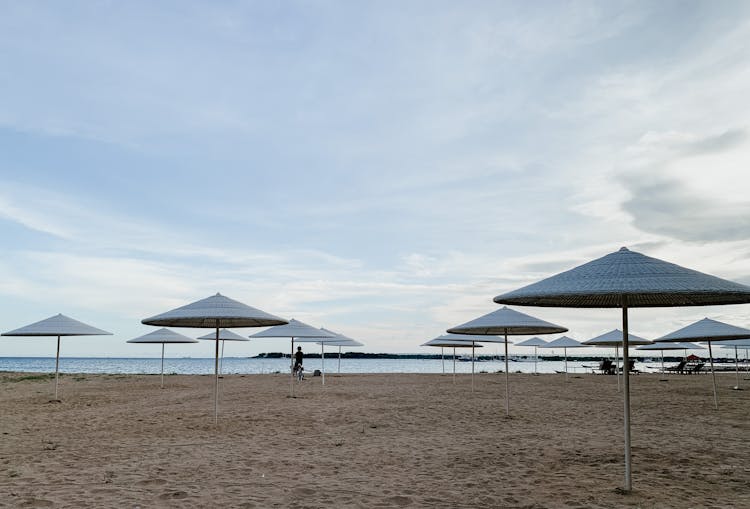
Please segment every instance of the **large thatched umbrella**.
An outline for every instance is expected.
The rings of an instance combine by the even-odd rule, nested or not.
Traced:
[[[705,318],[687,326],[672,332],[655,340],[656,343],[671,342],[698,341],[708,343],[710,365],[713,389],[714,408],[718,410],[718,400],[712,350],[712,341],[722,341],[746,339],[750,338],[750,330],[707,318]]]
[[[621,248],[620,250],[572,269],[519,289],[495,297],[494,301],[501,304],[550,307],[595,308],[618,308],[622,309],[623,335],[623,359],[626,366],[629,362],[628,343],[628,309],[636,307],[658,307],[697,306],[750,303],[750,287],[722,279]],[[630,404],[629,375],[626,369],[623,374],[624,392],[625,478],[624,488],[627,493],[631,490]]]
[[[295,340],[298,342],[317,342],[323,339],[331,339],[336,338],[334,334],[322,330],[295,319],[291,319],[288,323],[270,328],[250,336],[251,339],[272,338],[291,338],[290,395],[294,398],[294,346]]]
[[[8,332],[2,333],[2,336],[43,337],[57,337],[57,344],[55,368],[55,379],[54,400],[58,401],[60,338],[66,336],[112,335],[112,333],[96,328],[61,314],[54,316]]]
[[[224,296],[218,293],[215,295],[149,318],[142,320],[143,324],[150,325],[195,328],[215,328],[215,372],[214,395],[214,411],[215,423],[218,423],[219,343],[219,330],[223,327],[231,328],[262,327],[289,323],[283,319]]]
[[[507,335],[516,335],[550,334],[567,332],[568,329],[511,309],[504,307],[464,324],[448,329],[448,333],[463,334],[470,334],[504,336],[505,342],[506,415],[510,415],[509,408],[509,385]]]
[[[618,329],[613,330],[605,333],[583,342],[583,344],[595,347],[615,347],[616,357],[615,371],[617,379],[618,391],[620,390],[619,359],[619,350],[622,346],[623,342],[622,331]],[[628,338],[629,345],[647,345],[652,343],[651,341],[629,333]]]
[[[165,343],[198,343],[199,341],[165,328],[162,328],[139,337],[128,340],[127,343],[150,344],[161,344],[161,388],[164,389],[164,359]]]

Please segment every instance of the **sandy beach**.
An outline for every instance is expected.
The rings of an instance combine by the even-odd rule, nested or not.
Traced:
[[[452,375],[327,375],[325,386],[312,376],[297,386],[297,397],[289,398],[289,381],[286,375],[235,375],[222,378],[219,425],[213,425],[212,376],[170,375],[161,391],[158,376],[114,375],[66,375],[61,378],[61,402],[51,402],[52,382],[45,376],[4,372],[0,376],[0,493],[0,507],[140,508],[155,507],[483,507],[538,508],[552,507],[733,508],[750,507],[750,391],[731,391],[735,375],[718,375],[720,410],[713,410],[709,376],[633,376],[633,493],[622,494],[622,402],[613,376],[577,375],[564,382],[562,375],[511,375],[511,418],[504,417],[504,380],[501,374],[478,374],[473,395],[469,375],[460,375],[454,385]]]

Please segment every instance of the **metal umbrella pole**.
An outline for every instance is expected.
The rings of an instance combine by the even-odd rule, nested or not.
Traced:
[[[506,392],[506,416],[510,416],[509,407],[509,378],[508,361],[509,363],[508,356],[508,347],[507,330],[506,328],[504,337],[505,341],[504,345],[505,347],[505,370]]]
[[[215,399],[214,405],[215,413],[215,424],[218,424],[218,410],[219,388],[219,321],[217,318],[216,323],[215,350],[215,389],[214,393]]]
[[[338,360],[338,372],[340,375],[341,357],[341,345],[339,345]]]
[[[162,343],[161,362],[161,389],[165,388],[164,387],[164,359],[165,343]]]
[[[294,337],[291,337],[291,344],[290,367],[290,396],[294,398],[294,368],[295,364],[294,357]]]
[[[616,371],[617,382],[618,392],[621,390],[620,377],[619,354],[619,346],[615,346],[616,352],[615,373]]]
[[[444,353],[444,347],[441,347],[441,354],[442,370],[442,374],[445,374]]]
[[[456,347],[453,347],[453,382],[455,385],[456,373]]]
[[[714,407],[716,411],[718,408],[718,399],[716,385],[716,381],[713,361],[711,341],[707,341],[709,350],[709,356],[711,371],[713,387],[713,391]]]
[[[325,377],[324,358],[325,358],[324,351],[324,342],[321,342],[321,373],[322,385],[325,385]]]
[[[742,390],[740,386],[739,364],[738,353],[738,348],[735,344],[734,348],[735,354],[736,381],[736,386],[732,389],[737,390]]]
[[[474,370],[475,354],[475,343],[476,342],[472,341],[472,374],[471,379],[472,391],[473,394],[474,390],[474,374],[475,368]]]
[[[628,314],[627,297],[623,295],[622,301],[623,339],[623,362],[625,367],[623,373],[624,428],[625,460],[625,491],[630,492],[632,487],[631,476],[631,437],[630,414],[630,401],[629,370],[627,367],[629,363],[628,336]]]
[[[54,399],[58,401],[58,395],[59,373],[59,364],[60,342],[60,337],[58,334],[57,339],[57,348],[55,368],[55,388]]]

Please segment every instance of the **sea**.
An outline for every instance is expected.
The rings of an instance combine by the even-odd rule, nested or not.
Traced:
[[[472,373],[472,362],[458,360],[454,363],[452,357],[446,355],[445,360],[439,359],[348,359],[326,358],[323,365],[320,358],[304,359],[305,372],[312,373],[315,369],[331,373],[454,373]],[[161,370],[161,358],[128,358],[64,357],[59,360],[59,372],[65,373],[116,374],[159,374]],[[221,360],[220,371],[226,374],[268,374],[289,371],[289,358],[257,358],[227,357]],[[0,357],[0,371],[19,372],[50,373],[55,372],[55,357]],[[164,358],[164,374],[214,374],[214,358]],[[565,361],[540,360],[536,363],[531,359],[509,361],[509,371],[525,373],[547,373],[564,372]],[[599,364],[595,361],[567,360],[567,373],[591,373]],[[505,367],[503,360],[485,360],[475,362],[473,368],[476,373],[504,371]],[[648,371],[658,369],[659,362],[638,362],[638,368]]]

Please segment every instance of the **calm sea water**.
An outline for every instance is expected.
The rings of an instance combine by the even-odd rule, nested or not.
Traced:
[[[325,373],[351,373],[442,373],[452,373],[454,365],[451,358],[447,356],[444,363],[439,359],[341,359],[340,367],[337,359],[325,359]],[[59,370],[63,373],[144,374],[159,374],[161,362],[160,358],[61,358]],[[223,359],[221,372],[229,374],[263,374],[287,371],[289,366],[289,359],[228,358]],[[33,372],[55,372],[55,358],[25,357],[0,357],[0,371]],[[179,374],[210,374],[214,372],[214,358],[164,358],[164,372]],[[504,369],[504,361],[484,361],[474,363],[475,372],[494,372]],[[539,361],[536,370],[541,373],[553,373],[564,369],[564,361]],[[568,360],[568,371],[580,373],[591,372],[590,366],[596,366],[597,362]],[[509,363],[510,372],[534,373],[534,361],[514,361]],[[309,373],[316,369],[322,369],[321,359],[304,359],[305,370]],[[456,361],[455,366],[456,373],[471,373],[471,362]],[[639,368],[657,367],[658,363],[639,363]]]

